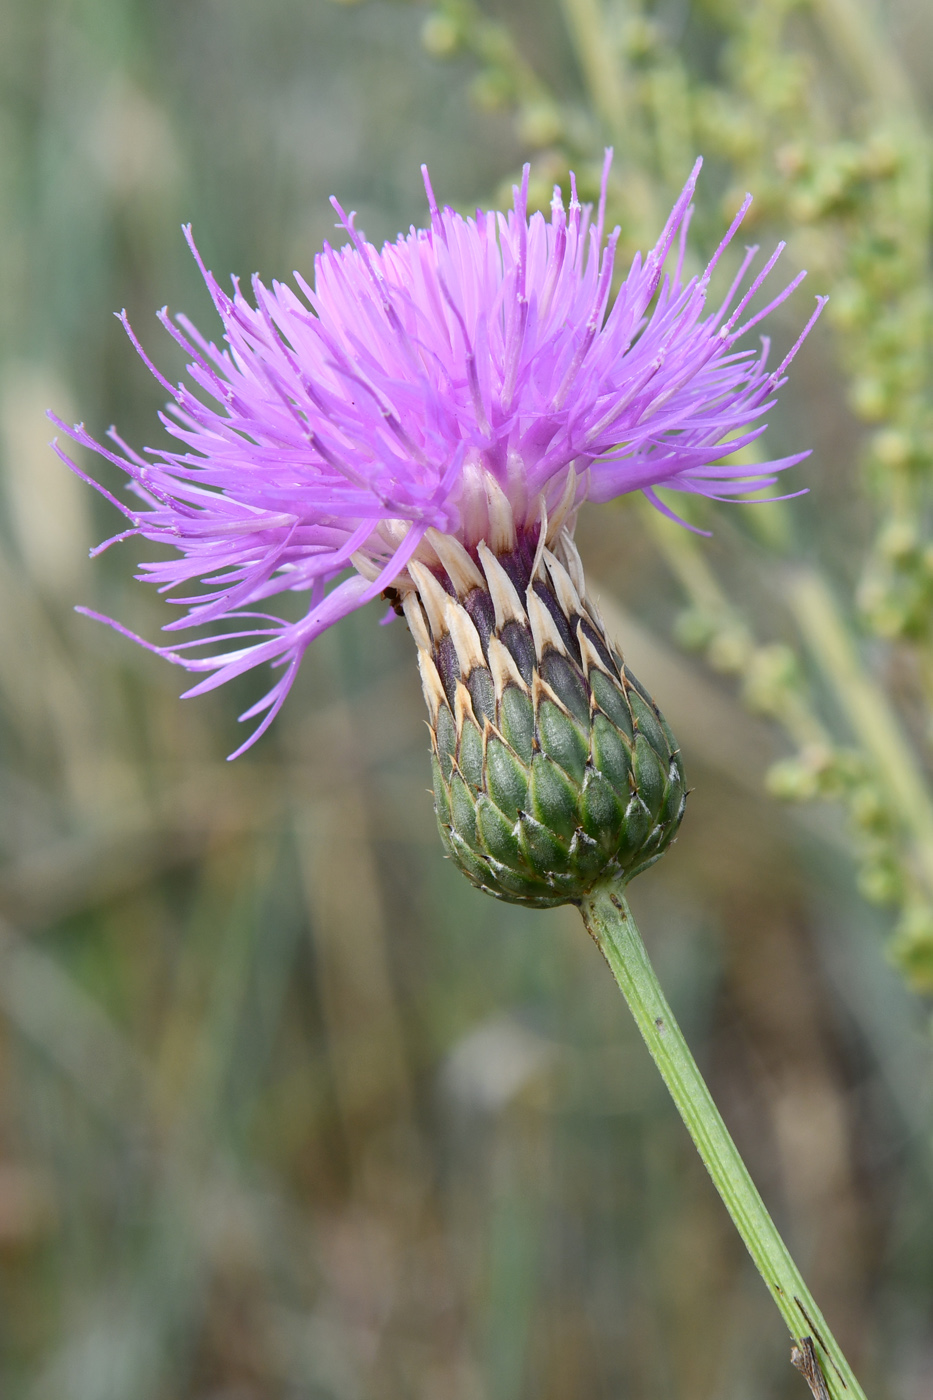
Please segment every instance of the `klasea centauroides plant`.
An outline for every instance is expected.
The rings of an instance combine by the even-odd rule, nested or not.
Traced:
[[[746,200],[704,272],[685,277],[685,250],[698,161],[653,250],[617,281],[618,230],[604,231],[608,153],[598,210],[580,204],[572,178],[568,206],[555,188],[550,217],[527,213],[527,172],[509,213],[439,210],[425,172],[430,223],[376,250],[334,202],[347,242],[318,254],[312,286],[296,273],[296,287],[253,279],[251,302],[236,283],[227,295],[193,251],[223,326],[224,344],[207,341],[184,316],[160,320],[189,357],[190,386],[168,384],[129,335],[172,400],[162,422],[180,448],[136,454],[111,431],[111,450],[77,427],[63,431],[126,471],[130,501],[103,492],[128,520],[121,534],[172,546],[173,556],[140,567],[187,611],[165,629],[199,636],[153,649],[202,678],[187,694],[200,694],[266,662],[282,671],[266,695],[241,718],[259,720],[244,749],[273,722],[311,640],[348,613],[383,594],[406,620],[415,642],[430,720],[436,813],[446,852],[476,886],[502,899],[542,907],[575,902],[615,974],[676,1102],[791,1331],[798,1359],[834,1396],[862,1394],[754,1189],[655,980],[624,897],[625,884],[663,854],[684,815],[685,786],[678,746],[654,701],[626,667],[590,598],[573,537],[578,508],[638,490],[668,515],[659,487],[721,498],[757,498],[806,453],[748,468],[729,458],[764,432],[764,418],[821,304],[784,361],[770,368],[767,341],[750,341],[748,333],[795,289],[798,276],[760,309],[750,309],[782,249],[752,275],[756,249],[748,250],[721,305],[708,301],[711,277],[742,223]],[[308,609],[297,623],[267,612],[269,598],[285,591],[306,593]]]

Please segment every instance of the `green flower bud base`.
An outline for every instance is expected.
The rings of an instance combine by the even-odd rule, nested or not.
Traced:
[[[465,554],[441,577],[417,566],[420,602],[408,600],[405,610],[418,640],[423,686],[430,714],[435,803],[441,836],[448,854],[477,887],[504,900],[543,908],[576,901],[606,878],[627,881],[656,861],[673,839],[684,812],[685,784],[676,741],[658,709],[607,638],[594,606],[586,600],[578,556],[565,535],[551,550],[526,543],[498,556],[481,543],[477,563]]]

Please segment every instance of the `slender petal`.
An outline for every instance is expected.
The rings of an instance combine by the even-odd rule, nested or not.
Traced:
[[[189,384],[169,385],[121,316],[132,343],[172,399],[161,421],[177,447],[135,453],[111,430],[112,449],[54,419],[67,435],[124,469],[130,489],[125,502],[97,487],[125,514],[128,534],[173,547],[172,557],[142,564],[140,576],[156,583],[183,612],[169,630],[220,626],[282,591],[308,591],[307,614],[218,655],[192,655],[186,645],[157,648],[170,661],[210,675],[193,689],[197,693],[269,660],[285,673],[246,717],[277,712],[310,639],[390,586],[403,597],[414,588],[409,562],[438,566],[430,532],[454,536],[471,555],[498,533],[533,533],[559,510],[569,534],[582,500],[605,501],[637,489],[658,505],[656,486],[721,498],[758,497],[803,453],[751,469],[729,466],[726,454],[757,438],[793,352],[773,373],[757,348],[739,339],[786,298],[796,279],[742,325],[742,314],[779,257],[779,247],[745,288],[749,254],[724,304],[706,307],[710,275],[742,223],[747,199],[704,273],[684,281],[681,268],[698,161],[653,251],[636,259],[614,300],[609,297],[620,230],[603,230],[610,152],[597,217],[572,194],[567,209],[556,188],[549,217],[527,211],[528,170],[508,212],[478,211],[473,219],[437,206],[425,171],[430,223],[376,250],[334,201],[347,241],[339,250],[326,244],[316,259],[313,286],[295,273],[295,287],[252,279],[250,300],[235,279],[229,296],[202,262],[189,228],[184,231],[223,326],[222,345],[206,339],[185,316],[159,318],[189,357]]]

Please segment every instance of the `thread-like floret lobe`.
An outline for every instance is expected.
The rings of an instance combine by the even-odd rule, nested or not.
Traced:
[[[610,296],[620,230],[603,235],[609,151],[597,213],[579,203],[572,177],[569,207],[555,188],[550,217],[527,213],[528,167],[510,212],[478,211],[473,219],[437,205],[425,171],[431,222],[376,250],[335,202],[347,243],[317,255],[313,287],[296,272],[294,288],[253,278],[251,301],[234,279],[232,296],[223,291],[185,232],[224,329],[221,345],[203,338],[186,317],[159,313],[163,325],[189,356],[189,384],[170,385],[148,358],[123,315],[128,335],[172,400],[161,421],[180,449],[133,451],[111,430],[112,448],[96,442],[80,425],[62,430],[124,470],[134,499],[129,504],[97,486],[128,519],[123,534],[173,546],[173,555],[139,566],[185,612],[165,630],[208,629],[207,636],[153,649],[203,678],[188,694],[204,692],[265,661],[285,669],[271,691],[241,718],[262,718],[252,742],[278,712],[308,643],[333,623],[390,587],[403,594],[412,587],[409,562],[447,567],[438,535],[460,543],[463,587],[481,540],[499,552],[547,515],[558,529],[586,498],[600,502],[639,489],[664,511],[655,488],[669,487],[723,499],[759,494],[804,453],[751,469],[721,460],[755,440],[803,335],[783,362],[769,371],[766,346],[741,348],[741,339],[796,288],[798,276],[763,309],[742,320],[782,249],[745,285],[755,250],[750,249],[722,306],[707,308],[709,279],[747,211],[747,199],[703,274],[684,280],[684,250],[698,161],[653,251],[635,258],[614,300]],[[265,600],[285,591],[307,593],[308,608],[297,622],[264,611]],[[678,240],[672,271],[664,266]]]

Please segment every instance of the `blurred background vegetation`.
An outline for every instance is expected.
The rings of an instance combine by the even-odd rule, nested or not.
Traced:
[[[680,736],[693,792],[678,845],[632,894],[670,996],[752,1170],[871,1396],[912,1400],[933,1397],[933,1155],[928,994],[933,990],[933,806],[930,793],[933,648],[930,188],[933,10],[914,0],[544,0],[336,5],[317,0],[12,0],[0,7],[0,426],[4,501],[0,571],[0,1390],[5,1400],[609,1400],[743,1400],[804,1394],[783,1333],[575,911],[531,913],[485,900],[444,863],[434,829],[422,706],[409,637],[372,608],[316,642],[284,714],[261,744],[230,767],[238,712],[259,693],[249,680],[181,705],[179,672],[71,611],[83,601],[155,639],[166,605],[132,580],[133,543],[89,564],[87,549],[116,529],[112,509],[67,474],[48,449],[46,410],[158,443],[161,395],[108,312],[122,308],[171,378],[184,368],[152,312],[167,301],[213,331],[208,301],[178,229],[188,219],[217,275],[305,271],[332,228],[334,192],[376,242],[425,217],[418,165],[427,160],[439,197],[459,206],[504,199],[525,158],[541,205],[572,166],[592,196],[604,143],[617,147],[610,209],[629,251],[652,242],[697,152],[707,155],[690,256],[708,256],[747,187],[756,194],[748,237],[790,240],[784,270],[812,273],[775,324],[778,355],[791,345],[819,290],[831,307],[800,355],[767,439],[771,455],[815,447],[791,481],[811,494],[781,508],[695,507],[709,542],[669,526],[633,501],[583,514],[577,538],[608,621]]]

